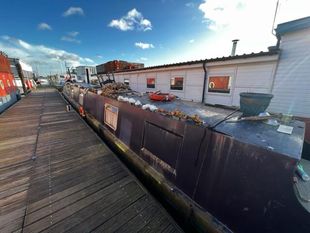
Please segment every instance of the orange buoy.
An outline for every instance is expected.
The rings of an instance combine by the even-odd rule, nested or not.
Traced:
[[[79,109],[79,114],[83,117],[85,117],[85,112],[82,106],[80,106]]]

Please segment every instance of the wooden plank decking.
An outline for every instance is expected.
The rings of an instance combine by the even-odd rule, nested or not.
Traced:
[[[181,231],[174,221],[124,166],[97,136],[79,117],[74,111],[66,112],[64,102],[58,93],[52,89],[43,89],[28,96],[0,116],[0,232],[98,232],[177,232]]]

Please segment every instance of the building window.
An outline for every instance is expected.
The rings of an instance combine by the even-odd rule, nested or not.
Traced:
[[[7,83],[8,87],[11,87],[11,85],[9,80],[7,80]]]
[[[155,78],[147,78],[147,88],[155,88]]]
[[[173,77],[175,78],[171,78],[170,85],[170,89],[173,90],[183,90],[183,88],[184,78],[182,77]]]
[[[219,93],[230,93],[231,79],[231,77],[229,76],[211,76],[209,77],[208,86],[208,92]]]
[[[3,91],[4,89],[4,85],[2,80],[0,80],[0,86]]]
[[[130,84],[129,79],[124,79],[124,84],[129,85]]]

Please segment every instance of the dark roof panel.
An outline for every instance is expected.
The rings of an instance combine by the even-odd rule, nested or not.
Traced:
[[[223,57],[220,57],[203,60],[197,60],[184,62],[168,64],[161,65],[155,66],[146,67],[137,69],[123,70],[115,71],[115,73],[124,73],[136,71],[149,70],[163,68],[180,66],[198,64],[205,62],[203,61],[212,62],[226,61],[230,60],[243,59],[256,57],[267,56],[276,55],[278,54],[278,50],[274,50],[276,51],[272,51],[264,52],[262,51],[258,53],[254,53],[239,55]]]
[[[306,17],[304,18],[303,18],[295,20],[280,24],[277,26],[276,31],[277,35],[282,35],[288,32],[291,32],[304,29],[310,27],[310,17]]]

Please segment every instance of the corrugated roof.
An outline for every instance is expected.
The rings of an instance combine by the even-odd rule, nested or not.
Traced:
[[[291,32],[303,29],[308,28],[310,27],[310,17],[306,17],[304,18],[303,18],[291,21],[284,23],[278,25],[276,29],[276,34],[278,35],[282,35],[288,32]]]
[[[184,62],[167,64],[160,65],[147,67],[137,69],[125,70],[115,71],[115,73],[120,73],[129,72],[146,70],[163,68],[179,66],[190,65],[202,63],[205,61],[210,62],[226,61],[230,60],[243,59],[256,57],[267,56],[276,55],[278,54],[278,50],[274,51],[272,51],[264,52],[262,51],[258,53],[254,53],[239,55],[213,58],[209,59],[201,60],[196,60]]]

